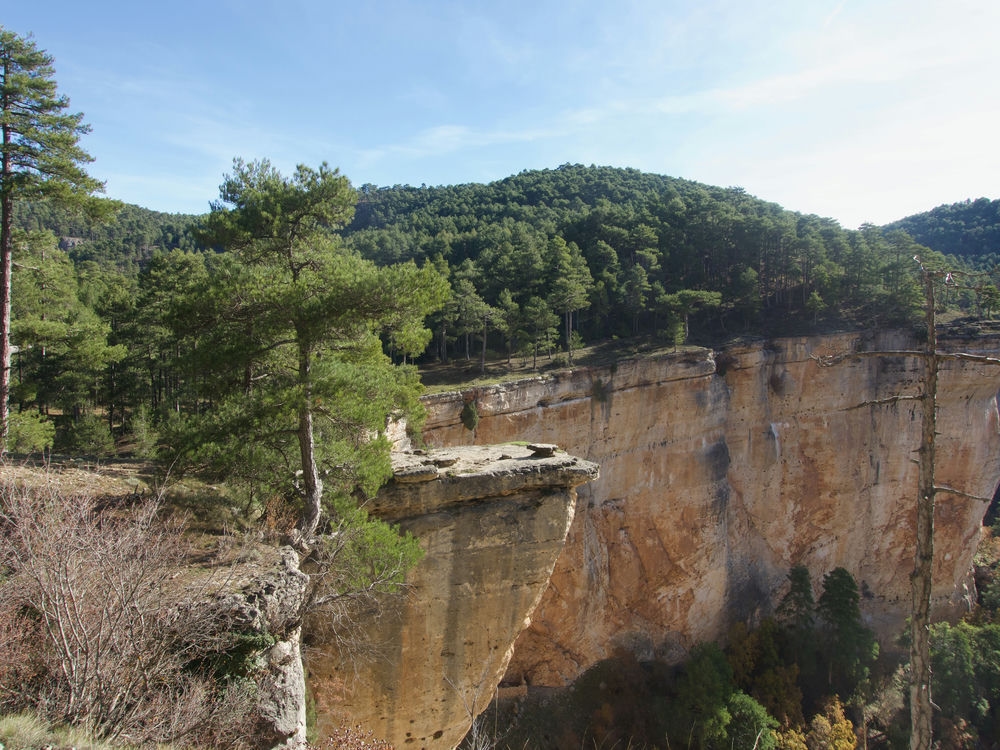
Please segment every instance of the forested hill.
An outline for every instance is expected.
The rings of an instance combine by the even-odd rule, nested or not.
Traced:
[[[349,242],[363,254],[384,264],[405,260],[432,261],[449,270],[457,300],[472,309],[483,303],[504,319],[506,310],[539,310],[538,300],[549,302],[550,311],[565,316],[568,303],[553,303],[557,280],[563,296],[575,289],[584,300],[573,312],[572,327],[588,341],[617,335],[648,334],[682,337],[711,331],[723,335],[747,331],[788,332],[806,327],[892,324],[908,320],[920,301],[913,255],[931,259],[934,254],[903,234],[870,226],[848,231],[832,219],[794,213],[735,188],[725,188],[629,169],[564,165],[556,169],[527,171],[493,183],[435,187],[360,187],[357,214],[348,229]],[[977,309],[977,301],[968,295],[957,301],[967,312]],[[471,322],[450,328],[450,333],[471,326]],[[951,263],[964,268],[969,259]]]
[[[349,246],[382,265],[410,260],[433,264],[450,278],[454,300],[434,323],[436,337],[427,354],[443,358],[451,347],[466,354],[477,340],[497,352],[565,346],[573,339],[589,342],[614,336],[653,335],[675,340],[757,331],[773,334],[800,332],[809,328],[896,324],[909,320],[921,303],[913,255],[933,259],[931,249],[961,257],[947,261],[955,270],[977,267],[998,251],[998,201],[979,200],[936,209],[883,228],[843,229],[835,220],[795,213],[731,187],[725,188],[629,169],[564,164],[554,169],[527,171],[492,183],[429,187],[361,185],[354,219],[344,232]],[[126,204],[112,221],[96,226],[40,203],[20,206],[18,220],[23,229],[51,229],[77,266],[86,261],[135,279],[153,253],[200,249],[192,231],[201,217],[158,213]],[[971,292],[951,295],[949,302],[963,313],[979,314],[993,306]]]
[[[186,250],[200,249],[191,232],[201,218],[195,215],[163,213],[128,204],[120,205],[109,220],[101,222],[90,221],[84,214],[58,208],[47,202],[15,203],[15,224],[25,231],[47,230],[53,233],[74,262],[93,261],[102,266],[112,267],[132,276],[138,273],[141,265],[157,251],[166,252],[177,249]]]
[[[887,231],[904,230],[918,242],[942,253],[977,259],[986,268],[1000,263],[1000,200],[990,200],[985,197],[957,203],[939,206],[929,211],[904,218],[885,227]]]
[[[367,254],[386,261],[428,255],[445,248],[443,244],[491,224],[521,222],[548,234],[561,228],[573,217],[609,203],[615,208],[615,218],[653,211],[670,221],[702,211],[740,214],[744,219],[750,206],[758,217],[767,215],[798,220],[803,217],[748,195],[739,188],[722,188],[626,168],[565,165],[556,169],[527,171],[493,183],[430,187],[362,185],[358,190],[359,198],[355,219],[347,231]],[[200,216],[164,213],[129,204],[122,205],[111,221],[95,224],[82,215],[56,209],[45,203],[20,204],[16,208],[16,223],[25,230],[49,230],[58,237],[68,239],[72,258],[114,265],[134,271],[157,250],[200,249],[191,232]],[[955,255],[991,265],[1000,259],[1000,200],[978,199],[940,206],[880,227],[884,235],[901,229],[919,244],[946,255]],[[366,230],[391,230],[375,235]],[[673,215],[661,210],[668,204]],[[719,217],[707,216],[708,224]],[[817,220],[828,226],[832,220]]]

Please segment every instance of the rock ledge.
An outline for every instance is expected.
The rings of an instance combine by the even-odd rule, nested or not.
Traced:
[[[569,489],[598,478],[600,469],[596,464],[565,453],[552,444],[538,444],[524,445],[511,443],[501,445],[460,447],[439,451],[407,451],[393,454],[394,478],[367,507],[370,513],[386,521],[398,522],[402,519],[469,503],[485,502],[534,490],[556,487]]]

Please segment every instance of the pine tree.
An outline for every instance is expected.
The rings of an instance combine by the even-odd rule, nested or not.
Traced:
[[[564,316],[565,327],[564,334],[569,363],[572,364],[573,348],[573,313],[590,306],[589,295],[593,287],[593,280],[589,269],[576,243],[566,243],[562,238],[557,236],[550,240],[548,250],[555,275],[550,300],[553,308]]]
[[[550,354],[552,342],[557,338],[559,319],[545,300],[534,295],[524,304],[522,322],[525,341],[530,341],[530,348],[532,356],[532,369],[537,369],[537,361],[539,346],[543,347]]]
[[[817,670],[818,642],[815,618],[815,603],[810,572],[805,565],[796,565],[791,568],[788,576],[790,587],[778,606],[775,614],[785,632],[786,659],[797,666],[800,678],[799,683],[807,690],[811,690]]]
[[[383,351],[379,333],[394,333],[397,346],[423,349],[428,339],[421,334],[424,316],[441,305],[447,293],[447,282],[429,265],[419,270],[412,262],[380,269],[344,248],[334,231],[351,219],[356,195],[346,178],[324,164],[316,170],[300,165],[289,179],[265,162],[246,163],[237,159],[208,218],[206,236],[230,250],[204,288],[187,295],[191,308],[184,326],[200,325],[204,337],[194,354],[204,359],[214,405],[206,430],[191,439],[215,446],[215,457],[227,459],[231,468],[277,465],[295,455],[284,473],[284,488],[294,487],[303,508],[297,529],[305,540],[315,534],[324,506],[324,477],[344,500],[356,485],[373,492],[386,477],[389,446],[384,435],[389,412],[413,400],[415,384],[412,370],[394,367]]]
[[[838,567],[826,574],[823,579],[823,589],[817,604],[817,610],[826,632],[828,683],[835,693],[851,700],[862,682],[867,678],[869,669],[878,653],[878,645],[871,630],[864,626],[860,609],[860,593],[854,577],[844,567]]]
[[[91,161],[91,157],[79,146],[79,137],[90,130],[82,121],[84,115],[67,113],[69,100],[57,92],[52,57],[38,48],[31,37],[22,37],[0,26],[0,455],[6,450],[12,350],[10,336],[14,238],[13,236],[14,202],[46,196],[61,200],[71,200],[90,195],[103,189],[102,184],[91,178],[81,166]]]
[[[109,327],[79,300],[77,279],[71,262],[66,253],[58,249],[55,239],[50,233],[34,233],[18,241],[20,259],[13,277],[13,307],[12,340],[19,348],[16,377],[11,392],[22,410],[32,405],[46,414],[50,406],[56,406],[76,422],[89,406],[99,401],[98,387],[108,365],[123,358],[126,350],[121,346],[108,346]]]

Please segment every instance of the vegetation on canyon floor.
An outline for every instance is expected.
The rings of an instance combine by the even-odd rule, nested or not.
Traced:
[[[751,627],[735,624],[722,647],[711,642],[694,647],[685,663],[676,666],[655,658],[641,662],[625,650],[591,668],[567,689],[529,690],[527,696],[496,701],[480,719],[479,734],[489,736],[499,748],[775,748],[779,750],[847,750],[854,747],[905,748],[909,741],[906,636],[879,649],[858,610],[862,592],[846,569],[836,569],[823,576],[820,596],[814,601],[810,571],[798,566],[790,572],[788,590],[775,613]],[[1000,528],[986,528],[976,563],[979,603],[957,624],[935,623],[932,634],[932,658],[935,683],[935,735],[942,748],[996,748],[1000,734]]]

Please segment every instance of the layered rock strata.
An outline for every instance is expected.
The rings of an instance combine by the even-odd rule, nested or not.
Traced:
[[[376,655],[364,662],[329,638],[307,650],[308,682],[315,703],[317,733],[321,738],[340,725],[361,725],[400,748],[452,748],[465,736],[475,715],[488,703],[508,665],[514,640],[525,628],[543,592],[566,537],[576,505],[576,487],[597,477],[598,467],[550,446],[503,445],[426,454],[414,452],[394,456],[395,479],[381,491],[368,511],[415,535],[426,554],[407,577],[408,591],[395,606],[360,623]],[[322,632],[306,620],[306,631]]]
[[[600,479],[582,487],[569,537],[529,628],[517,639],[506,682],[564,686],[591,665],[623,647],[640,657],[678,661],[695,642],[721,639],[734,620],[752,622],[771,611],[784,592],[791,565],[808,565],[818,591],[823,574],[840,565],[853,572],[862,589],[864,617],[882,636],[893,636],[902,626],[909,605],[920,423],[921,361],[911,356],[849,357],[831,367],[819,367],[816,357],[860,350],[913,350],[919,345],[900,333],[875,337],[852,335],[788,339],[737,345],[718,353],[702,349],[626,360],[609,367],[582,368],[503,385],[429,397],[424,439],[437,446],[498,443],[515,439],[553,442],[602,466]],[[972,496],[991,498],[1000,477],[1000,443],[996,396],[1000,383],[1000,368],[969,362],[942,362],[938,400],[937,481]],[[969,574],[986,502],[954,494],[938,495],[934,600],[939,611],[959,609],[971,596]],[[995,354],[1000,342],[995,338],[941,341],[947,349],[982,354]],[[463,427],[460,413],[471,400],[480,417],[474,433]],[[455,643],[447,628],[438,633],[444,644]]]

